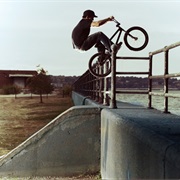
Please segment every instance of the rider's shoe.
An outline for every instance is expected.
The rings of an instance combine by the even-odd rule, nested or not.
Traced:
[[[122,42],[121,42],[117,44],[113,44],[111,47],[112,51],[116,53],[117,53],[120,48],[122,44]]]
[[[122,44],[122,42],[121,42],[117,44],[117,49],[119,50],[121,48]]]
[[[106,59],[110,57],[112,52],[113,51],[106,51],[104,55]]]

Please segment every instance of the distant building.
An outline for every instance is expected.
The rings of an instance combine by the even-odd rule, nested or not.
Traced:
[[[32,77],[37,74],[37,71],[29,70],[0,70],[0,89],[4,86],[11,85],[15,85],[23,89],[24,88],[26,87],[27,83],[27,79],[31,77]]]

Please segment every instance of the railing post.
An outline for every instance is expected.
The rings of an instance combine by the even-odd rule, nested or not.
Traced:
[[[92,93],[93,87],[93,78],[91,73],[89,71],[89,79],[90,83],[89,88],[89,94],[92,99],[93,96],[93,91]]]
[[[107,95],[108,87],[108,78],[106,77],[105,76],[103,80],[104,82],[104,90],[103,101],[103,105],[106,105],[104,106],[109,105],[108,98],[108,93]],[[109,66],[109,62],[107,62],[105,64],[105,68],[104,70],[106,73]]]
[[[116,61],[117,47],[115,44],[113,47],[111,59],[111,95],[110,108],[117,108],[116,99]]]
[[[96,95],[95,100],[97,103],[99,100],[99,81],[97,77],[96,76],[96,80],[95,83],[96,81],[95,88],[95,92],[96,94],[95,97]],[[96,73],[99,74],[99,68],[96,67]]]
[[[152,72],[152,60],[153,56],[150,52],[149,57],[149,70],[148,85],[148,108],[152,108],[152,95],[150,94],[152,91],[152,78],[151,80]]]
[[[99,78],[99,103],[101,103],[102,105],[103,101],[103,91],[104,85],[103,78]],[[100,74],[103,74],[104,70],[103,66],[101,67],[100,68]]]
[[[97,99],[96,98],[96,94],[95,89],[96,91],[96,79],[93,75],[93,100]]]
[[[165,76],[168,75],[169,71],[168,72],[169,64],[168,66],[169,62],[168,64],[168,58],[169,50],[166,50],[166,46],[165,48],[164,61],[165,67],[164,71],[164,94],[168,93],[168,84],[169,78],[166,78]],[[168,113],[168,97],[164,96],[164,112],[167,113]]]

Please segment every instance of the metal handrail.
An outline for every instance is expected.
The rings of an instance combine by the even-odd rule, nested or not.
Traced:
[[[149,76],[149,71],[143,72],[135,71],[137,72],[127,72],[117,71],[116,68],[117,60],[124,61],[132,60],[145,61],[149,62],[149,57],[120,57],[116,56],[117,52],[116,53],[115,48],[112,53],[112,65],[111,82],[111,98],[110,107],[113,108],[117,108],[116,99],[116,94],[122,94],[120,93],[127,94],[140,94],[139,91],[136,90],[132,91],[122,91],[124,90],[117,91],[116,88],[116,75],[123,75],[121,74],[128,75],[132,74],[135,75],[145,75]],[[148,94],[148,88],[147,90],[141,91],[141,94]]]
[[[169,94],[169,88],[168,83],[170,78],[176,77],[180,77],[180,72],[171,74],[169,74],[169,50],[173,49],[179,46],[180,46],[180,42],[176,42],[178,43],[175,43],[155,51],[149,53],[150,60],[149,65],[149,88],[148,101],[149,99],[148,106],[150,108],[152,108],[152,95],[157,96],[163,96],[164,98],[164,111],[165,113],[169,113],[168,108],[168,97],[172,97],[172,96],[173,95]],[[164,53],[164,74],[162,75],[152,75],[152,64],[154,55],[161,54],[159,53]],[[152,80],[155,79],[160,79],[158,78],[164,79],[164,93],[159,94],[157,93],[153,93],[152,90]],[[173,97],[178,98],[180,97],[178,96],[173,96]]]
[[[75,83],[74,86],[76,91],[84,95],[89,97],[89,96],[95,101],[102,104],[107,105],[111,108],[117,108],[116,99],[116,95],[119,94],[147,94],[148,96],[148,107],[153,109],[152,104],[152,96],[160,96],[164,97],[164,112],[168,114],[168,97],[179,98],[180,98],[180,96],[172,94],[171,94],[167,91],[169,91],[168,82],[170,78],[176,77],[180,77],[180,72],[171,74],[169,74],[169,50],[173,49],[179,46],[180,46],[180,42],[175,43],[160,49],[153,52],[150,52],[148,57],[120,57],[116,56],[117,52],[113,51],[112,56],[111,73],[111,77],[99,78],[96,77],[91,74],[88,69]],[[143,75],[147,75],[148,82],[148,86],[147,90],[143,90],[139,91],[135,90],[117,90],[116,85],[117,74],[118,75],[124,75],[130,74]],[[147,71],[141,72],[127,72],[117,71],[116,65],[118,60],[123,61],[134,60],[147,61],[149,64],[149,68]],[[153,58],[156,54],[160,54],[158,53],[164,53],[164,74],[162,75],[152,75],[152,66]],[[156,93],[152,92],[152,83],[154,79],[164,79],[164,92],[162,93]],[[109,89],[108,84],[109,80],[111,84]],[[98,72],[101,72],[101,69],[97,69]]]

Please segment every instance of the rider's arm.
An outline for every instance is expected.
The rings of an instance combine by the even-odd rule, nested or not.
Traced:
[[[111,16],[107,18],[102,20],[97,21],[93,21],[91,24],[92,27],[98,27],[108,22],[108,21],[112,21],[114,18],[115,17]]]

